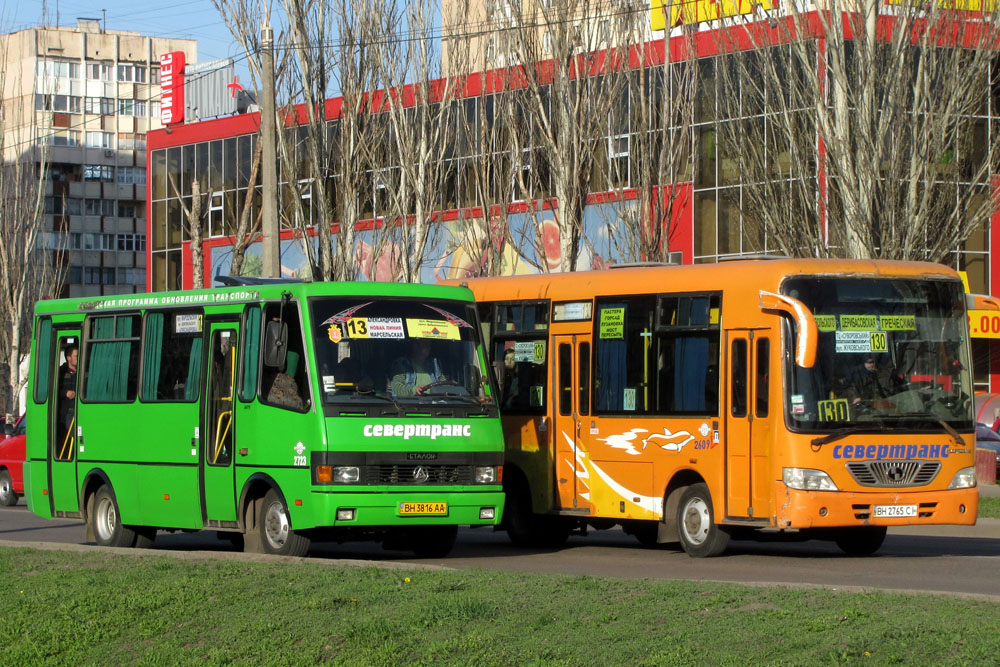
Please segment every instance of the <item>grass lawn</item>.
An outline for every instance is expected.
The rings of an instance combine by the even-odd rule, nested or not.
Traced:
[[[1000,518],[1000,497],[989,497],[981,496],[979,502],[979,509],[978,516],[982,518]]]
[[[0,625],[0,655],[5,665],[66,664],[181,664],[222,663],[308,664],[322,661],[357,665],[437,664],[636,665],[699,664],[990,664],[1000,655],[999,603],[939,596],[747,587],[727,584],[454,571],[388,570],[344,566],[329,562],[269,563],[178,559],[162,555],[45,551],[6,547],[0,550],[4,620]]]

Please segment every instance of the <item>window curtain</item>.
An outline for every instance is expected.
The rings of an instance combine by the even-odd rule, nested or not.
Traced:
[[[674,389],[675,405],[678,410],[684,412],[702,412],[706,410],[706,399],[705,394],[709,349],[709,342],[707,338],[699,336],[697,337],[682,337],[677,339],[674,355]]]
[[[161,368],[164,313],[148,313],[146,321],[146,340],[145,345],[142,384],[142,401],[154,401],[158,399],[157,390],[159,385]]]
[[[201,380],[203,337],[197,337],[192,339],[189,359],[187,379],[184,389],[184,396],[185,400],[190,401],[197,399],[200,392]]]
[[[626,327],[622,339],[599,339],[597,365],[600,373],[598,385],[597,410],[622,410],[624,403],[624,390],[627,379],[627,340],[628,332]],[[601,310],[612,308],[624,308],[624,322],[628,323],[628,308],[626,304],[605,304],[601,306]]]
[[[52,324],[50,319],[46,318],[41,320],[35,354],[34,398],[37,403],[42,403],[47,400],[50,380],[50,373],[52,366]]]
[[[115,333],[115,320],[118,319],[117,332],[118,336],[132,336],[133,317],[116,317],[96,318],[92,324],[92,341],[89,351],[85,396],[87,400],[101,402],[125,402],[128,398],[128,385],[130,358],[132,341],[114,341],[102,342],[101,339],[111,338]]]
[[[246,329],[244,343],[244,370],[241,397],[243,401],[250,401],[254,399],[257,382],[259,359],[259,348],[261,321],[260,306],[252,306],[247,310]]]
[[[91,324],[91,343],[88,350],[85,395],[87,401],[111,401],[109,388],[112,382],[114,356],[110,347],[113,343],[99,342],[99,339],[110,338],[113,332],[114,322],[114,317],[94,318]]]

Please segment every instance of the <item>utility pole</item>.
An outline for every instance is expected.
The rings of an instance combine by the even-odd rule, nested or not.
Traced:
[[[261,133],[262,151],[262,277],[280,278],[280,242],[277,209],[277,195],[276,112],[273,49],[273,30],[268,21],[261,28],[262,68]]]

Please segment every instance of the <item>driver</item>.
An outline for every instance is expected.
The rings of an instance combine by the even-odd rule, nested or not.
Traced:
[[[899,374],[888,368],[879,368],[875,357],[869,355],[865,360],[864,365],[865,369],[863,374],[853,386],[851,391],[853,404],[858,404],[864,401],[883,399],[898,392],[903,381]]]
[[[428,339],[413,338],[410,342],[410,350],[408,356],[398,358],[392,365],[390,387],[394,396],[414,396],[426,385],[447,380],[441,369],[441,365],[436,358],[430,356],[431,343]]]

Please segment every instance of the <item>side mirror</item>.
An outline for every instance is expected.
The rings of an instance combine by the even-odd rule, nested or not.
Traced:
[[[795,361],[798,366],[805,368],[811,368],[815,363],[818,341],[818,328],[812,312],[804,303],[792,297],[762,290],[759,293],[759,307],[763,310],[771,310],[780,312],[792,318],[796,323]]]
[[[268,321],[265,328],[264,337],[264,353],[263,362],[265,366],[272,368],[283,368],[286,359],[287,347],[287,324],[277,321]]]

